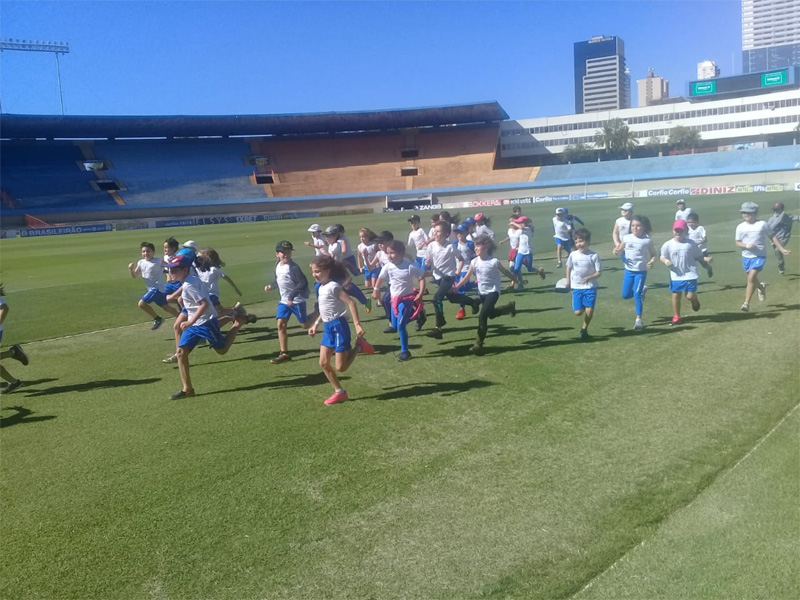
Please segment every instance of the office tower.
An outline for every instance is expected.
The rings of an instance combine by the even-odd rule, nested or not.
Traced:
[[[720,74],[720,70],[714,61],[706,60],[697,64],[697,79],[699,80],[717,78]]]
[[[654,70],[650,68],[645,79],[637,80],[638,94],[638,107],[646,106],[657,103],[669,96],[669,85],[668,81],[661,77],[655,75]]]
[[[755,72],[770,70],[800,64],[800,0],[742,0],[742,69],[745,74]]]
[[[575,113],[626,108],[630,108],[630,78],[625,62],[624,43],[622,39],[615,36],[596,36],[587,41],[574,43]]]

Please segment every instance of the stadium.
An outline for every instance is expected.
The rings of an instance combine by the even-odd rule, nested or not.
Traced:
[[[30,364],[3,361],[24,384],[1,395],[2,541],[0,596],[7,598],[792,598],[800,595],[797,444],[800,340],[800,237],[788,241],[785,273],[779,273],[771,248],[763,274],[765,296],[744,313],[745,276],[734,236],[743,203],[756,202],[765,221],[777,202],[800,214],[799,85],[796,66],[784,88],[661,106],[513,121],[497,101],[422,108],[305,114],[189,116],[98,116],[0,115],[0,186],[2,190],[2,279],[10,311],[2,347],[21,345]],[[478,317],[456,318],[457,305],[445,304],[444,339],[427,336],[432,324],[410,333],[411,361],[398,362],[398,335],[387,332],[383,309],[357,310],[375,356],[360,356],[341,378],[351,401],[324,407],[330,387],[318,363],[320,340],[289,320],[290,361],[276,365],[278,293],[264,291],[275,270],[277,242],[293,243],[293,259],[311,280],[310,226],[342,224],[353,241],[362,227],[406,241],[412,213],[427,227],[430,216],[447,210],[462,222],[480,212],[489,217],[499,243],[516,206],[533,220],[534,260],[547,278],[524,272],[524,290],[503,288],[501,299],[515,302],[516,314],[491,320],[482,353],[471,352]],[[226,306],[239,300],[259,321],[244,326],[223,358],[201,347],[190,355],[196,395],[170,400],[181,381],[178,366],[161,361],[176,349],[171,320],[157,331],[135,305],[144,289],[125,266],[138,259],[143,240],[160,247],[170,237],[218,250],[238,291],[221,285]],[[650,219],[656,249],[671,238],[677,199],[685,199],[706,228],[715,274],[698,276],[699,311],[685,304],[682,324],[671,325],[670,270],[657,260],[649,274],[644,328],[634,331],[634,303],[619,296],[625,270],[610,234],[625,202]],[[557,266],[551,221],[561,207],[582,218],[603,264],[591,340],[582,340],[569,296],[553,291],[565,268]],[[620,118],[643,140],[661,135],[677,122],[698,129],[704,142],[699,151],[565,164],[559,153]]]

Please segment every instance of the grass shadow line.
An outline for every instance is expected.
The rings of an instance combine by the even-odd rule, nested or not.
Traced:
[[[7,410],[16,410],[16,414],[6,417],[0,417],[0,428],[10,427],[14,425],[25,424],[49,420],[55,419],[57,417],[53,415],[46,415],[33,417],[29,416],[34,414],[32,410],[19,406],[11,406]]]

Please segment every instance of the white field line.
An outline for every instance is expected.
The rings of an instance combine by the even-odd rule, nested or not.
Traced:
[[[746,460],[800,407],[800,402],[788,411],[780,421],[767,433],[738,461],[729,469],[716,478],[714,482],[719,481],[730,474]],[[580,590],[571,597],[576,599],[585,591],[591,587],[593,583],[610,571],[614,570],[621,563],[645,545],[646,540],[642,540],[640,543],[625,553],[611,565],[606,569],[594,577]],[[702,496],[702,492],[696,496],[694,500],[682,508],[679,513],[688,509]]]

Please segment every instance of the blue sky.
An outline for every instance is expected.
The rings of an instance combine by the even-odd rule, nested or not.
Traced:
[[[0,34],[5,38],[69,42],[71,52],[60,58],[65,113],[75,115],[272,114],[407,108],[497,100],[513,119],[573,113],[573,43],[599,34],[623,37],[636,105],[635,80],[645,77],[648,67],[669,80],[671,95],[683,95],[686,82],[696,78],[696,63],[715,59],[724,76],[741,73],[741,0],[508,2],[504,1],[390,2],[145,1],[4,1],[0,2]],[[0,52],[0,100],[3,112],[21,114],[60,114],[54,54]]]

